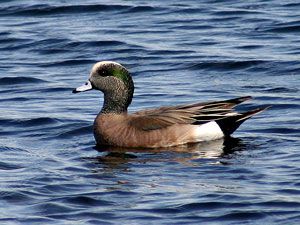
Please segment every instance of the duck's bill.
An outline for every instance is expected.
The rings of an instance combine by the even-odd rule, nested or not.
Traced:
[[[91,90],[93,89],[92,85],[90,81],[87,81],[85,84],[73,90],[72,93],[77,93]]]

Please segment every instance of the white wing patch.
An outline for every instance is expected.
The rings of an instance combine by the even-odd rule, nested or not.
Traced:
[[[196,133],[194,133],[196,141],[200,142],[203,141],[209,141],[219,139],[225,136],[224,135],[224,134],[217,123],[214,121],[210,121],[212,122],[204,123],[206,124],[196,126],[195,130],[193,131]]]

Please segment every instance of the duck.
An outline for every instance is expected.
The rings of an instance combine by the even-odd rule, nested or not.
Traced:
[[[159,107],[151,109],[146,109],[128,114],[128,108],[132,102],[134,91],[134,83],[130,72],[122,65],[113,61],[99,61],[92,68],[87,82],[83,85],[76,88],[71,92],[78,93],[93,90],[98,90],[104,93],[104,98],[103,107],[94,120],[93,129],[94,136],[97,146],[112,146],[128,148],[161,148],[201,142],[211,141],[228,137],[245,121],[255,115],[267,109],[269,107],[263,107],[257,108],[244,112],[239,112],[235,110],[236,106],[245,101],[252,99],[251,95],[220,101],[215,101],[201,102]]]

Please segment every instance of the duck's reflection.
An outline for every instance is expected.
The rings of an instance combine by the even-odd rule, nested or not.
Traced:
[[[194,160],[201,159],[216,159],[215,162],[219,159],[226,158],[230,157],[235,151],[243,151],[245,144],[243,144],[242,140],[237,138],[227,138],[214,141],[192,144],[178,146],[166,148],[149,149],[133,148],[130,149],[126,148],[115,147],[109,146],[96,146],[95,149],[103,154],[95,158],[96,163],[111,168],[115,168],[131,162],[147,163],[148,162],[168,162],[173,161],[183,163],[188,163]]]

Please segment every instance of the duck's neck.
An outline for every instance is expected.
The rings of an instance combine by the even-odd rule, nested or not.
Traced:
[[[101,113],[109,113],[120,114],[127,113],[127,109],[131,102],[132,101],[133,91],[127,90],[119,90],[117,91],[104,93],[104,101]]]

